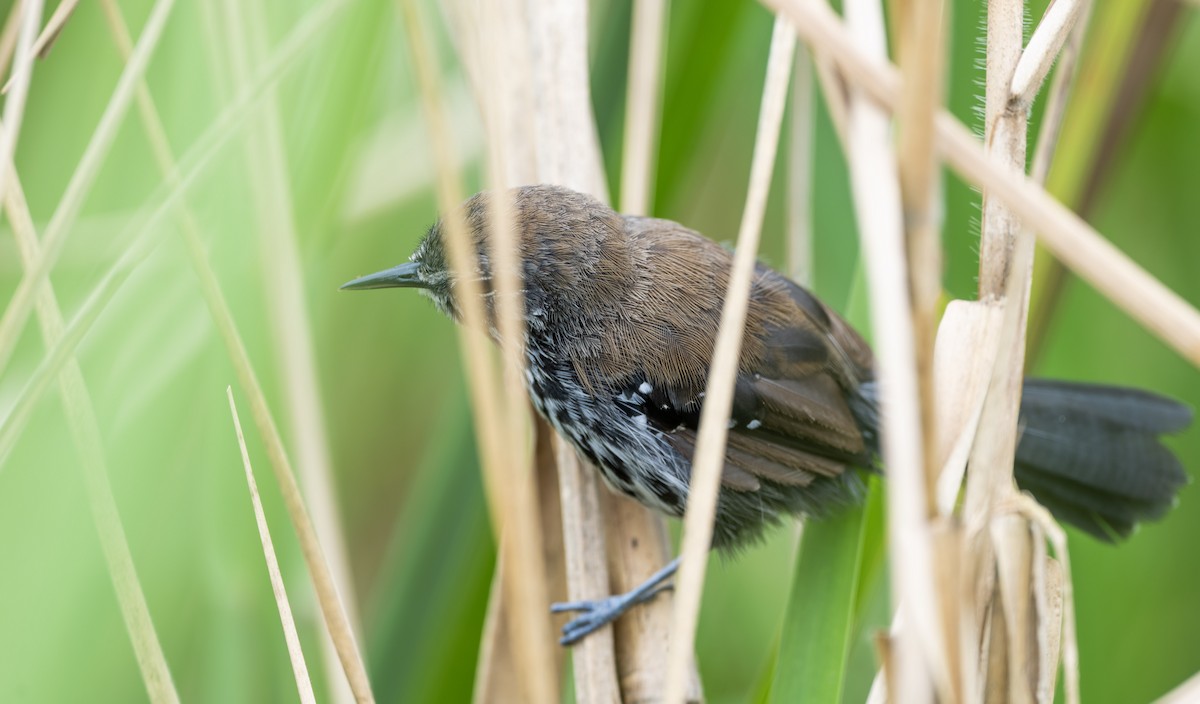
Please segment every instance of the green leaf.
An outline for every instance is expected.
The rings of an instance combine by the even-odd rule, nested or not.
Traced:
[[[853,637],[866,512],[863,506],[856,506],[822,520],[807,522],[802,538],[785,619],[771,700],[775,702],[841,702],[848,653]]]

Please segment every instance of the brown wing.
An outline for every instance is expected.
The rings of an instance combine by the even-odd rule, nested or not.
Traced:
[[[782,321],[751,332],[762,342],[753,359],[745,359],[736,384],[722,485],[734,491],[757,491],[762,480],[789,486],[806,486],[819,476],[836,477],[850,466],[870,466],[870,453],[847,398],[861,382],[870,377],[870,350],[851,327],[799,286],[762,267],[751,304],[776,306],[776,313],[759,315],[756,319]],[[688,408],[685,418],[671,418],[669,438],[678,451],[690,458],[694,452],[702,398],[697,394],[682,406],[679,391],[663,391],[663,400],[673,408]]]
[[[739,491],[756,491],[764,480],[785,485],[804,486],[821,476],[836,476],[848,466],[869,464],[871,459],[861,432],[847,402],[847,395],[871,375],[871,353],[859,335],[808,291],[760,264],[751,295],[723,478],[726,487]],[[601,365],[610,378],[625,379],[626,388],[612,390],[623,398],[642,400],[630,413],[644,414],[687,458],[693,456],[705,383],[732,261],[729,251],[671,221],[626,217],[628,236],[641,240],[635,250],[648,255],[634,270],[644,273],[629,286],[628,296],[637,302],[614,314],[610,346],[599,350],[594,360],[580,360],[577,366]],[[672,284],[681,276],[689,282],[687,287]],[[643,381],[647,392],[636,393]]]

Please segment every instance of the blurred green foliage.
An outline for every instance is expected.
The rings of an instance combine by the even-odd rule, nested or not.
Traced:
[[[380,701],[463,701],[469,696],[494,556],[452,329],[423,299],[402,293],[339,295],[340,282],[403,260],[435,217],[432,166],[401,27],[392,2],[352,0],[288,70],[278,87],[288,177],[333,464],[374,683]],[[185,701],[255,702],[293,699],[295,689],[253,521],[223,391],[235,378],[169,217],[159,247],[128,281],[80,347],[78,355],[99,417],[113,488],[147,599],[178,689]],[[0,702],[138,701],[145,695],[100,552],[60,401],[50,393],[0,472]],[[731,241],[740,217],[772,19],[754,2],[672,2],[655,213]],[[1176,511],[1117,549],[1072,534],[1084,697],[1091,702],[1146,701],[1200,670],[1200,564],[1194,558],[1200,501],[1187,489]],[[1191,302],[1200,302],[1195,195],[1199,189],[1200,25],[1191,13],[1115,160],[1093,221],[1107,236]],[[37,66],[16,162],[39,229],[48,221],[114,87],[122,66],[97,3],[82,3],[48,58]],[[747,701],[765,692],[773,663],[792,572],[793,532],[783,530],[734,561],[714,558],[700,622],[698,656],[707,696],[714,703]],[[239,135],[208,166],[189,197],[220,280],[284,433],[288,433],[278,349],[269,324],[263,251]],[[1061,304],[1037,374],[1142,386],[1199,404],[1200,374],[1082,283],[1071,282]],[[125,227],[155,207],[160,179],[135,111],[130,112],[52,279],[68,319],[125,246]],[[230,95],[217,2],[178,2],[147,76],[176,153],[182,153],[208,126]],[[851,291],[857,247],[845,169],[831,126],[822,114],[816,130],[816,291],[839,308]],[[629,1],[592,7],[593,92],[599,128],[614,193],[622,135]],[[315,606],[302,560],[255,429],[247,436],[312,672],[323,687]],[[953,4],[947,103],[964,122],[979,127],[981,3]],[[973,296],[979,196],[949,176],[945,214],[946,288],[953,297]],[[868,634],[886,616],[877,568],[854,600],[862,621],[850,654],[846,701],[861,701],[874,670]],[[46,350],[31,324],[0,381],[0,414],[6,414]],[[451,102],[473,189],[478,186],[478,121],[468,100]],[[270,42],[278,42],[316,1],[265,0]],[[764,258],[783,262],[782,165],[766,221]],[[7,301],[22,272],[7,225],[0,238],[0,301]],[[467,95],[444,28],[438,27],[448,95]],[[1200,471],[1200,433],[1193,430],[1172,441],[1192,472]],[[150,9],[149,0],[121,2],[135,36]]]

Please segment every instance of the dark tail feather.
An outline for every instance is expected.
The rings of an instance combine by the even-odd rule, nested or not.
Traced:
[[[1014,473],[1019,488],[1030,492],[1058,518],[1108,542],[1127,537],[1138,522],[1160,518],[1174,504],[1176,492],[1189,481],[1179,461],[1158,439],[1161,434],[1179,431],[1191,424],[1192,409],[1176,401],[1140,390],[1045,380],[1026,380],[1023,392]]]
[[[1018,487],[1029,492],[1058,519],[1109,543],[1129,536],[1138,522],[1160,519],[1173,505],[1177,491],[1189,481],[1179,461],[1159,440],[1160,435],[1185,429],[1192,421],[1192,409],[1179,402],[1141,390],[1027,378],[1023,390],[1014,473]],[[870,446],[878,451],[878,387],[874,381],[867,381],[849,401]]]

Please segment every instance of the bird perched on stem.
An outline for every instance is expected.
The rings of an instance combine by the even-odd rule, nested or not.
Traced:
[[[562,187],[539,184],[512,190],[525,312],[526,386],[536,409],[568,441],[599,469],[608,486],[668,515],[681,516],[686,505],[700,413],[732,261],[731,252],[673,221],[619,214],[593,198]],[[819,517],[863,498],[863,472],[877,469],[879,416],[871,350],[851,326],[807,290],[761,264],[752,285],[714,527],[713,547],[727,551],[746,545],[789,514]],[[1177,459],[1159,442],[1159,435],[1180,430],[1191,422],[1191,410],[1178,402],[1136,389],[1028,379],[1023,390],[1014,473],[1019,488],[1029,491],[1058,518],[1108,542],[1128,536],[1139,521],[1159,518],[1170,508],[1187,477]],[[448,267],[440,222],[434,225],[407,263],[348,282],[343,289],[417,287],[451,318],[459,319],[454,272]],[[564,644],[576,641],[662,589],[678,563],[676,559],[634,592],[599,601],[555,605],[555,610],[583,612],[564,628]],[[479,193],[461,207],[478,254],[473,275],[482,283],[488,317],[494,316],[487,193]]]

